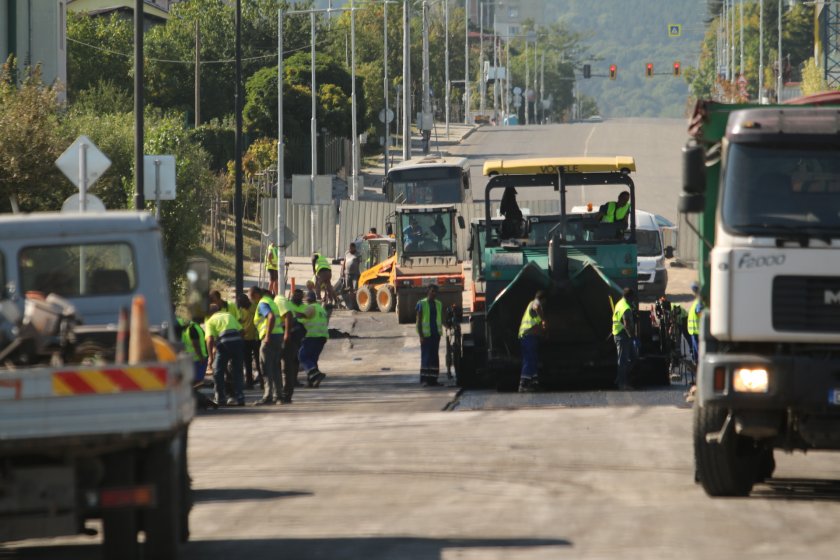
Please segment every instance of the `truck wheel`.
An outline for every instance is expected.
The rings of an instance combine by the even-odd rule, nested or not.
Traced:
[[[138,526],[138,518],[137,511],[131,508],[106,510],[102,515],[103,527],[103,556],[105,560],[119,560],[131,558],[138,559],[139,545],[137,540]],[[102,487],[123,487],[135,485],[136,477],[136,459],[134,450],[127,450],[111,454],[105,461],[106,472]]]
[[[360,286],[356,292],[356,303],[359,311],[364,312],[372,311],[376,309],[376,305],[374,295],[369,285],[363,285],[365,286]]]
[[[143,510],[143,524],[146,536],[144,548],[144,557],[148,560],[177,560],[179,544],[182,538],[181,521],[183,514],[181,463],[181,446],[178,438],[155,443],[147,449],[143,464],[146,482],[154,485],[156,489],[156,507]]]
[[[183,543],[188,542],[190,533],[189,517],[193,504],[191,481],[189,474],[187,456],[187,443],[188,429],[184,428],[179,439],[180,450],[179,461],[179,479],[178,483],[181,489],[180,512],[180,541]]]
[[[395,306],[395,300],[396,298],[393,287],[387,284],[382,284],[376,291],[376,300],[378,308],[382,312],[389,313],[393,311]]]
[[[696,472],[698,480],[708,495],[713,497],[736,496],[745,496],[749,495],[758,472],[757,465],[758,451],[755,447],[753,440],[736,435],[732,426],[721,443],[707,442],[706,434],[718,432],[722,429],[728,413],[727,409],[711,405],[703,406],[696,405],[694,409],[694,423],[693,432]]]
[[[416,315],[415,308],[411,304],[410,299],[404,295],[400,295],[398,294],[396,298],[396,303],[398,323],[403,324],[413,323],[416,319]]]

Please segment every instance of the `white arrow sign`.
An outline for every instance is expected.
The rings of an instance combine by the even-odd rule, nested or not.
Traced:
[[[87,188],[95,182],[111,165],[109,158],[85,135],[81,135],[63,152],[55,162],[58,167],[80,191],[80,211],[84,212],[86,208]]]

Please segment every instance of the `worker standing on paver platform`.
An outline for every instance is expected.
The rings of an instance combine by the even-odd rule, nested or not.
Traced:
[[[617,369],[616,386],[622,390],[632,389],[629,383],[629,376],[634,359],[634,351],[635,323],[633,315],[635,300],[635,292],[629,288],[624,288],[623,296],[614,307],[612,322],[612,329],[617,351]]]
[[[279,258],[279,254],[277,246],[272,241],[267,248],[265,259],[265,269],[269,277],[268,291],[275,295],[278,294],[278,278]]]
[[[617,201],[611,201],[601,206],[596,216],[597,220],[603,223],[623,223],[623,229],[627,229],[627,217],[630,211],[630,192],[624,191],[619,194]]]
[[[540,289],[536,294],[534,299],[528,305],[522,317],[519,329],[519,335],[522,358],[522,365],[519,388],[519,392],[532,392],[538,390],[539,349],[540,339],[546,327],[544,310],[546,299],[546,293]]]
[[[263,397],[254,403],[255,406],[270,405],[278,401],[282,385],[280,377],[280,364],[284,331],[284,327],[279,310],[271,297],[257,286],[252,286],[249,290],[249,298],[255,307],[254,322],[261,342],[260,351],[260,364],[263,377],[264,388]]]
[[[416,326],[420,339],[421,353],[420,381],[426,387],[438,386],[439,364],[439,345],[442,332],[443,312],[441,301],[437,300],[438,286],[432,283],[427,289],[427,297],[419,301],[416,308],[417,321]]]
[[[212,363],[216,403],[220,405],[224,404],[240,406],[244,406],[243,379],[242,365],[244,350],[244,342],[242,336],[242,327],[238,320],[229,312],[221,309],[215,304],[211,304],[209,308],[210,316],[206,322],[206,339],[210,362]],[[231,372],[234,395],[225,401],[225,384],[224,379],[229,363]]]
[[[319,370],[318,361],[321,353],[329,337],[328,324],[328,315],[324,307],[317,303],[315,292],[309,292],[306,299],[308,304],[303,316],[300,320],[306,328],[306,333],[300,347],[299,360],[307,375],[308,386],[318,388],[326,375]]]
[[[318,253],[314,253],[312,259],[312,267],[315,275],[316,289],[316,294],[320,297],[322,302],[326,305],[331,304],[336,306],[338,299],[332,285],[332,273],[331,264],[328,258]],[[328,298],[322,294],[326,292]]]
[[[275,297],[274,301],[278,308],[284,324],[284,338],[282,354],[283,382],[283,387],[280,399],[282,404],[291,404],[294,390],[297,385],[298,374],[300,367],[298,355],[303,338],[306,334],[306,329],[300,320],[307,308],[303,301],[303,290],[296,287],[290,300],[280,296]]]

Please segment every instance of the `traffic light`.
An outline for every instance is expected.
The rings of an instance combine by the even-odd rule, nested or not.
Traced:
[[[591,65],[589,64],[584,64],[583,67],[583,77],[588,80],[591,76]]]
[[[611,64],[609,68],[609,77],[611,80],[615,80],[617,76],[617,67],[615,64]]]
[[[653,63],[647,63],[645,73],[646,73],[646,77],[651,78],[654,74],[654,70]]]
[[[681,73],[681,65],[679,61],[675,61],[673,65],[673,73],[674,77],[680,77]]]

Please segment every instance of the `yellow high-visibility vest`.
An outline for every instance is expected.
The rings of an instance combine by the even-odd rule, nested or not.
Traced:
[[[431,337],[431,323],[429,302],[427,298],[423,298],[420,302],[421,310],[421,331],[423,337]],[[435,300],[436,308],[436,324],[438,337],[442,334],[442,305],[440,300]]]
[[[618,335],[626,330],[622,321],[624,315],[628,310],[632,310],[631,305],[623,297],[616,305],[614,309],[612,321],[612,335]]]
[[[283,324],[279,310],[274,301],[269,296],[263,296],[257,306],[254,317],[254,323],[257,328],[259,338],[263,339],[266,334],[268,326],[268,319],[259,314],[259,304],[264,303],[268,305],[275,318],[274,326],[270,334],[283,334],[284,332]]]

